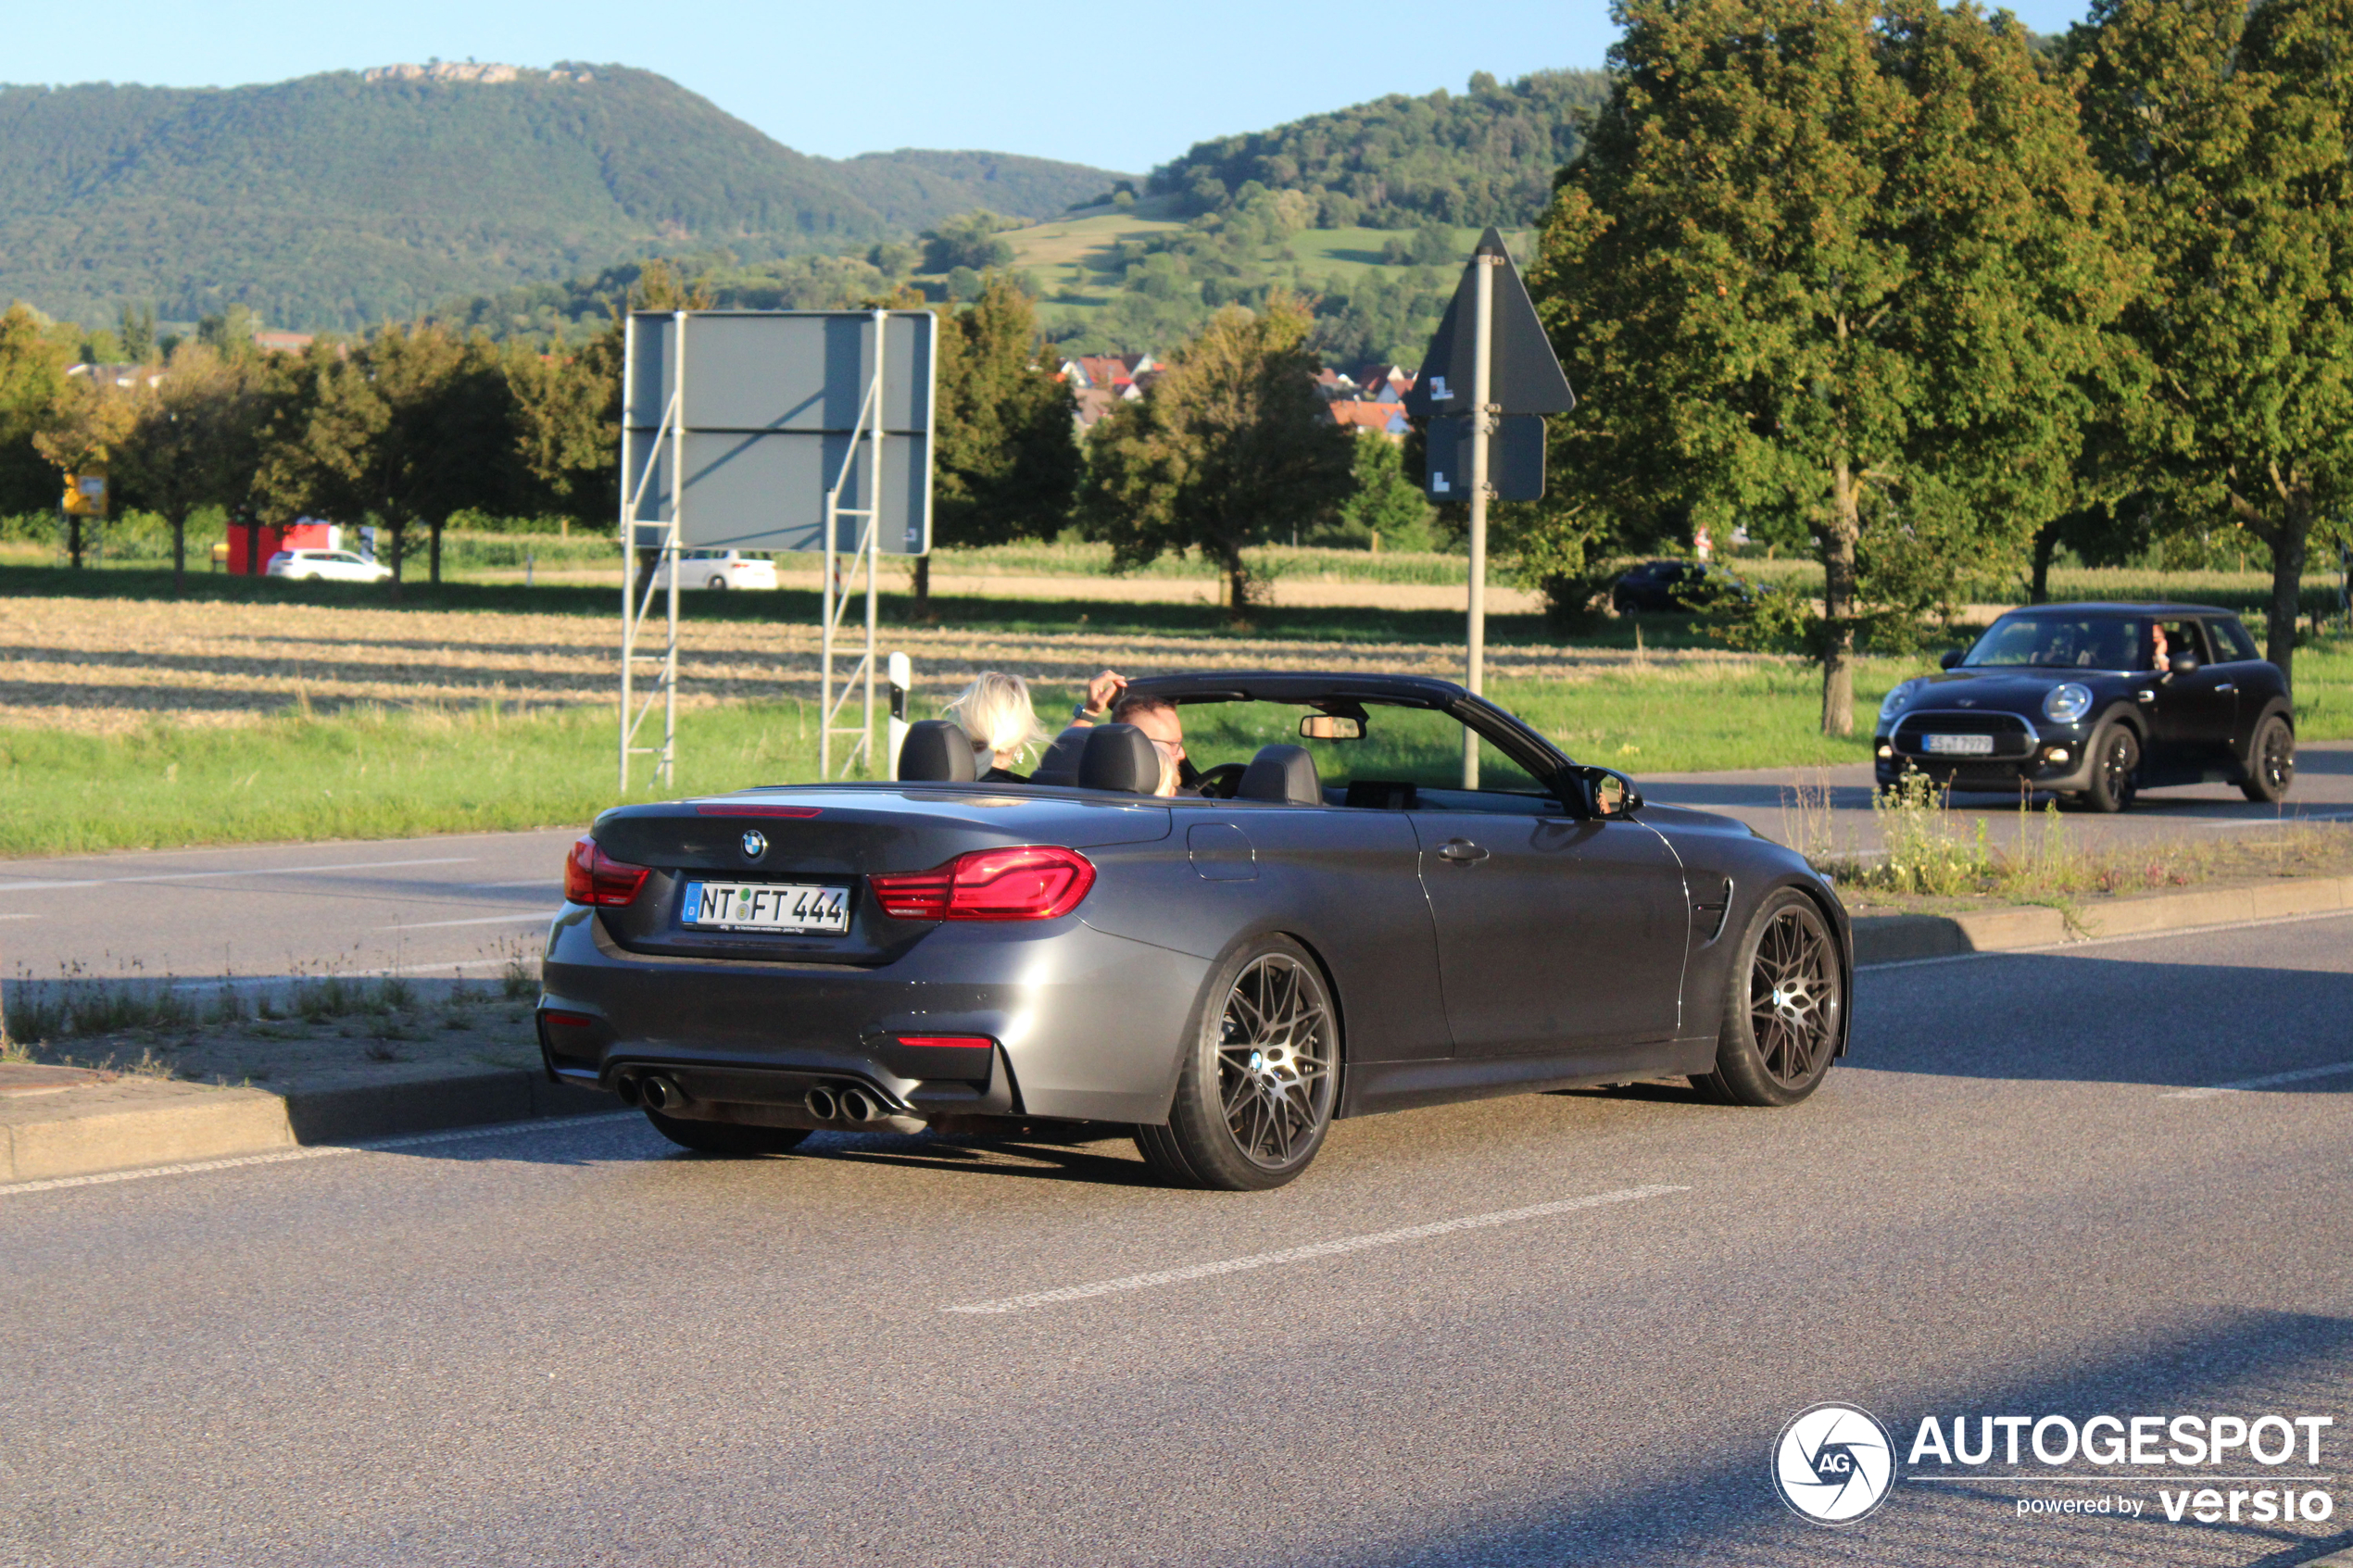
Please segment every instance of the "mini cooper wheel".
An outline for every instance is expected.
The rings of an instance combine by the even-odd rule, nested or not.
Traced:
[[[652,1126],[673,1143],[694,1151],[720,1156],[745,1157],[790,1152],[807,1138],[809,1130],[687,1119],[667,1116],[648,1107],[644,1111]]]
[[[1694,1086],[1719,1102],[1758,1107],[1787,1106],[1809,1097],[1827,1073],[1842,1036],[1844,973],[1839,948],[1827,920],[1810,899],[1794,888],[1783,888],[1766,898],[1743,937],[1729,983],[1715,1072],[1693,1078]]]
[[[2081,797],[2086,809],[2104,813],[2118,813],[2131,806],[2137,790],[2136,775],[2141,755],[2138,739],[2127,725],[2112,721],[2096,732],[2090,750],[2091,767],[2089,786]]]
[[[2295,741],[2293,733],[2284,716],[2272,712],[2259,723],[2251,746],[2248,777],[2240,786],[2246,799],[2259,803],[2277,803],[2287,797],[2295,774]]]
[[[1265,1190],[1290,1183],[1312,1161],[1327,1132],[1336,1098],[1340,1044],[1336,1012],[1318,964],[1302,947],[1285,936],[1267,936],[1247,944],[1224,962],[1214,978],[1199,1034],[1188,1047],[1167,1126],[1139,1126],[1136,1140],[1147,1162],[1163,1177],[1180,1185],[1231,1191]]]

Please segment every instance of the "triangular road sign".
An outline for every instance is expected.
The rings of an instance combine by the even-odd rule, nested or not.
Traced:
[[[1548,414],[1572,411],[1576,401],[1526,288],[1495,228],[1487,228],[1426,353],[1418,380],[1403,399],[1408,413],[1422,417],[1472,413],[1478,256],[1499,257],[1491,291],[1490,398],[1505,414]]]

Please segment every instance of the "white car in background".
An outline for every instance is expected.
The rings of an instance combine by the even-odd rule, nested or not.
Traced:
[[[748,557],[735,550],[691,549],[681,552],[679,583],[680,589],[776,589],[778,582],[774,561],[764,557]],[[654,573],[653,586],[666,590],[670,581],[667,562]]]
[[[350,551],[307,548],[279,551],[266,563],[265,575],[291,580],[315,580],[378,583],[391,579],[394,574],[390,567],[370,561]]]

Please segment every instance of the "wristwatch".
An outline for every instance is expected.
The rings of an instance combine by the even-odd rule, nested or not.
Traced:
[[[1083,701],[1074,707],[1072,715],[1074,722],[1082,723],[1100,723],[1107,715],[1107,709],[1099,709],[1090,708]]]

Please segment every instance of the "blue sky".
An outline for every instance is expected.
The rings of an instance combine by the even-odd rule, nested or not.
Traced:
[[[794,148],[832,157],[904,146],[991,148],[1140,172],[1208,136],[1252,130],[1390,93],[1459,89],[1475,69],[1507,79],[1537,69],[1600,66],[1615,32],[1600,0],[1481,0],[1470,5],[1365,0],[1313,6],[1280,0],[1202,0],[1140,5],[1126,0],[890,0],[706,1],[689,7],[592,0],[408,0],[390,5],[332,5],[314,0],[105,0],[92,6],[32,6],[12,18],[0,76],[12,82],[113,82],[224,86],[436,56],[544,66],[560,59],[622,62],[662,72]],[[2056,31],[2082,13],[2071,0],[2026,0],[2013,7],[2031,27]]]

